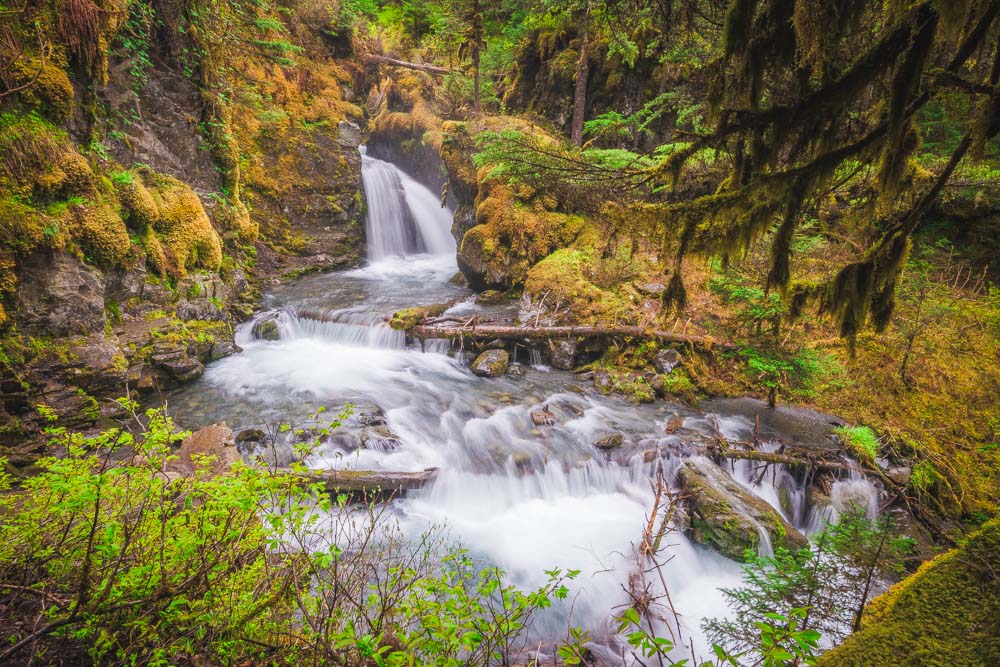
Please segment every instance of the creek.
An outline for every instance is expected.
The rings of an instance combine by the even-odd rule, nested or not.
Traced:
[[[512,373],[492,380],[474,376],[460,355],[449,354],[448,342],[415,343],[388,326],[387,317],[403,307],[457,301],[451,312],[472,314],[488,308],[475,304],[471,292],[448,282],[457,271],[451,214],[432,192],[389,163],[364,156],[363,177],[368,209],[368,264],[360,269],[305,277],[265,294],[262,313],[236,331],[242,352],[211,364],[202,378],[169,396],[169,409],[179,424],[189,429],[224,420],[236,430],[280,423],[300,424],[321,404],[333,412],[350,401],[355,413],[305,461],[312,468],[415,472],[435,467],[439,472],[431,484],[394,501],[394,514],[409,535],[436,524],[483,561],[505,569],[509,581],[527,588],[543,584],[551,567],[582,570],[572,585],[572,623],[590,629],[596,639],[614,634],[613,614],[627,601],[622,589],[634,567],[634,553],[654,502],[653,480],[659,468],[670,483],[692,440],[711,438],[717,431],[732,439],[751,440],[755,422],[745,402],[717,401],[697,409],[667,400],[641,406],[598,392],[571,373],[548,369],[527,355]],[[667,537],[671,558],[662,570],[688,640],[706,657],[700,619],[726,614],[721,588],[741,583],[740,565],[676,532]],[[772,505],[804,533],[814,532],[836,510],[808,508],[804,484],[778,465],[758,480],[752,462],[741,461],[728,468],[734,479]],[[861,478],[837,481],[833,493],[855,497],[870,505],[877,503],[877,489]],[[543,630],[562,637],[567,623],[565,607],[542,617]],[[623,444],[610,455],[595,446],[602,438],[620,433]],[[253,331],[265,319],[275,323],[275,340],[258,340]],[[553,425],[534,425],[531,412],[547,405]],[[810,435],[770,433],[769,445]],[[647,463],[641,453],[657,447],[666,454]],[[830,430],[824,422],[815,431]]]

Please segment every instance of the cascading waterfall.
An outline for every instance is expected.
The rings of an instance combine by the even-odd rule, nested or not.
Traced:
[[[367,156],[362,146],[362,178],[367,204],[366,231],[368,243],[368,258],[373,261],[422,253],[434,255],[454,253],[455,242],[450,233],[451,215],[428,190],[390,163]]]
[[[448,354],[448,341],[427,341],[422,350],[385,323],[392,311],[415,305],[457,301],[451,312],[466,314],[477,311],[468,291],[448,283],[455,270],[455,244],[450,232],[451,215],[434,194],[389,163],[364,156],[363,177],[368,206],[369,266],[352,271],[307,277],[267,294],[267,310],[239,328],[237,341],[244,351],[210,365],[202,379],[170,399],[182,425],[195,427],[223,419],[236,428],[302,420],[319,404],[334,409],[350,401],[357,406],[355,415],[305,461],[310,467],[412,472],[436,467],[440,472],[431,486],[394,502],[401,527],[415,536],[433,525],[445,525],[450,535],[485,563],[497,564],[520,587],[538,587],[553,566],[583,570],[574,587],[573,617],[553,608],[540,619],[543,633],[561,637],[569,621],[590,628],[595,637],[614,637],[613,611],[626,601],[621,588],[635,569],[633,554],[655,500],[650,482],[658,466],[669,483],[685,460],[684,441],[665,426],[680,417],[688,431],[709,436],[719,431],[733,439],[748,440],[754,424],[743,416],[704,414],[667,402],[638,406],[590,392],[566,391],[576,383],[570,374],[541,367],[541,355],[533,349],[521,376],[483,380]],[[740,566],[676,533],[669,536],[671,559],[662,572],[688,640],[707,655],[699,620],[726,612],[720,589],[741,583]],[[808,508],[804,484],[779,464],[761,478],[751,462],[737,461],[730,470],[734,478],[775,507],[800,529],[816,531],[849,501],[877,509],[878,489],[859,476],[835,483],[829,507]],[[594,444],[611,434],[622,434],[635,455],[613,460]],[[536,426],[531,412],[542,409],[552,416],[552,425]],[[645,460],[641,451],[661,451],[659,460]],[[762,534],[761,553],[770,551],[770,539]],[[374,433],[368,425],[374,418],[383,430]]]

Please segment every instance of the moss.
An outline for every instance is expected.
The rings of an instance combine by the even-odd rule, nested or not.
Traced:
[[[993,519],[962,546],[925,563],[912,575],[872,602],[867,609],[861,630],[848,637],[843,644],[821,656],[818,664],[827,667],[855,665],[885,665],[894,664],[975,666],[1000,664],[1000,583],[995,570],[996,557],[1000,550],[1000,519]]]
[[[144,174],[144,181],[160,213],[152,226],[158,237],[163,249],[165,264],[165,272],[178,278],[185,276],[189,269],[200,268],[215,270],[219,268],[222,258],[221,241],[211,224],[199,199],[189,186],[169,176]]]
[[[879,453],[879,439],[872,429],[866,426],[842,426],[834,429],[848,450],[859,460],[868,464],[873,464]]]
[[[159,215],[157,204],[143,182],[132,173],[127,171],[114,175],[112,179],[115,185],[115,190],[123,210],[123,216],[134,229],[141,230],[155,223]]]
[[[546,304],[552,308],[559,306],[576,324],[596,324],[602,322],[623,322],[634,320],[638,315],[637,305],[627,287],[618,287],[611,289],[601,289],[590,280],[596,250],[583,241],[571,247],[555,251],[531,268],[524,283],[524,293],[539,303],[544,295]]]
[[[72,114],[74,98],[74,90],[66,71],[49,61],[29,60],[15,68],[15,85],[31,84],[21,92],[21,98],[29,107],[33,107],[52,121],[60,122],[68,120]]]
[[[218,227],[226,232],[226,235],[242,243],[250,244],[257,240],[259,231],[257,223],[253,221],[245,204],[240,199],[231,202],[227,201],[220,202],[215,208],[214,217]]]
[[[71,209],[73,223],[71,231],[72,237],[84,251],[89,259],[104,267],[120,266],[125,264],[131,247],[131,242],[124,224],[117,212],[109,205],[102,201],[77,205]]]
[[[390,327],[397,330],[408,330],[419,324],[426,318],[441,315],[450,306],[447,304],[437,304],[435,305],[409,308],[394,313],[390,322]]]

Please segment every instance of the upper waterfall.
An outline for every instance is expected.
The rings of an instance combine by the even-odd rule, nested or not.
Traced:
[[[441,206],[437,197],[427,188],[410,177],[390,163],[367,156],[362,146],[362,178],[367,204],[366,226],[368,257],[373,261],[394,257],[425,253],[433,255],[454,255],[456,244],[450,233],[452,214],[450,210]]]

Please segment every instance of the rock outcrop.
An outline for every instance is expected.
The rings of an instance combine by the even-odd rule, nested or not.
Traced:
[[[691,457],[679,468],[678,477],[681,487],[687,496],[687,532],[696,542],[712,547],[724,555],[735,560],[744,560],[746,550],[757,553],[765,539],[773,547],[782,546],[793,550],[808,547],[808,540],[792,526],[770,505],[744,488],[721,468],[705,457]]]

